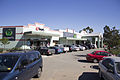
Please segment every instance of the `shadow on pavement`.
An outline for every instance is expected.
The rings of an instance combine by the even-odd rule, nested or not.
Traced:
[[[94,69],[99,70],[99,66],[97,65],[91,65],[90,68]]]
[[[86,57],[86,55],[76,55],[74,56],[81,57]]]
[[[94,63],[86,60],[85,60],[78,60],[78,62],[89,63]]]
[[[82,72],[84,73],[80,76],[79,76],[78,80],[100,80],[97,72]]]

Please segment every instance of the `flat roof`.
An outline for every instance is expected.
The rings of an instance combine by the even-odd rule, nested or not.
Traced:
[[[55,33],[57,34],[48,32],[40,31],[29,31],[24,33],[26,34],[24,35],[36,35],[49,36],[60,36],[60,34]]]
[[[66,37],[62,37],[68,40],[88,40],[84,38],[78,38]]]

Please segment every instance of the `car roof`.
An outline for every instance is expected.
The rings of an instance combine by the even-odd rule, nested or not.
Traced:
[[[100,50],[102,51],[99,50],[95,52],[108,52],[106,51]]]
[[[35,51],[16,51],[7,53],[0,54],[1,55],[11,55],[18,56],[25,55],[32,52],[37,52]]]
[[[120,62],[120,57],[112,56],[108,57],[104,57],[104,59],[110,59],[114,61],[115,62]]]

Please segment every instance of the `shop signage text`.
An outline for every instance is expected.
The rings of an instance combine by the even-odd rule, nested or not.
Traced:
[[[44,29],[42,28],[36,27],[36,30],[38,31],[41,30],[39,31],[44,31]]]
[[[63,32],[63,37],[67,37],[76,38],[76,34],[67,32]]]

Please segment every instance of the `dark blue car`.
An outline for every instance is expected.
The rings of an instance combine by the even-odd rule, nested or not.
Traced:
[[[58,47],[54,46],[49,48],[51,49],[55,49],[55,54],[58,54],[63,53],[63,48]]]
[[[0,54],[0,80],[28,80],[32,78],[33,77],[40,77],[42,70],[42,66],[43,66],[41,54],[37,51],[30,51],[26,52],[20,52],[8,53]]]

